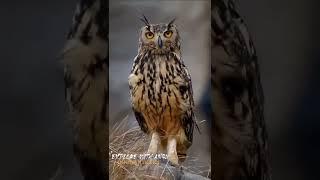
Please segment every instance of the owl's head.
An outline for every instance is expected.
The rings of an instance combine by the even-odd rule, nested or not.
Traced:
[[[145,24],[146,25],[142,27],[140,31],[139,42],[139,51],[150,51],[154,54],[166,54],[170,52],[180,52],[180,39],[178,31],[176,26],[174,23],[175,19],[171,21],[168,23],[154,24],[150,24],[146,17],[144,16],[142,20]]]

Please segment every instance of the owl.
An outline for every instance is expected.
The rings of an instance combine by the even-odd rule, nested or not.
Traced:
[[[268,139],[267,130],[264,118],[264,101],[263,90],[261,84],[257,53],[247,27],[244,21],[236,8],[236,0],[217,0],[212,3],[211,16],[212,21],[211,25],[212,29],[211,38],[212,69],[211,73],[213,120],[212,154],[213,160],[213,170],[214,178],[221,180],[248,179],[271,180],[269,160]]]
[[[108,30],[107,1],[103,0],[80,0],[77,5],[76,11],[73,19],[73,23],[69,32],[62,55],[62,61],[64,66],[65,100],[67,109],[68,121],[71,125],[73,133],[73,148],[74,154],[79,163],[81,172],[83,176],[84,180],[104,180],[108,179],[107,157],[108,137],[108,81],[108,63],[107,59],[108,55]]]
[[[141,29],[139,35],[139,44],[138,53],[134,60],[132,69],[128,78],[132,108],[141,130],[151,136],[151,141],[149,145],[147,153],[154,154],[160,151],[167,151],[168,159],[173,165],[177,165],[185,159],[187,149],[191,146],[193,138],[193,131],[195,123],[194,118],[194,104],[191,78],[187,68],[182,59],[181,54],[180,38],[178,30],[173,20],[168,23],[158,24],[150,24],[145,15],[142,20],[146,24]]]

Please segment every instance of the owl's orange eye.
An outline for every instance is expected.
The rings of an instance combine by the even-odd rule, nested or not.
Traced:
[[[165,33],[164,31],[164,35],[166,38],[170,38],[172,36],[173,32],[171,31],[166,31]]]
[[[147,39],[152,39],[154,36],[155,35],[151,32],[147,32],[145,35]]]

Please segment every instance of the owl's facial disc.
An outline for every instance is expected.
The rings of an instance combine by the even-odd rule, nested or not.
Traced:
[[[150,51],[155,54],[166,54],[172,51],[178,51],[180,50],[179,41],[179,35],[175,25],[170,23],[168,24],[150,24],[145,26],[141,28],[141,34],[139,41],[141,44],[142,50],[146,50]]]

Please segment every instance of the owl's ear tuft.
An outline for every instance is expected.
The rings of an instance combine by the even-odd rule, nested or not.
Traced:
[[[176,18],[175,18],[168,23],[168,27],[172,27],[173,23],[175,22]]]
[[[148,20],[143,13],[142,16],[140,19],[141,21],[145,23],[146,26],[150,27],[150,24]]]

